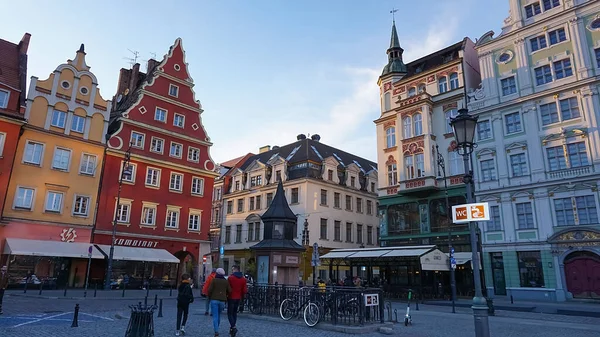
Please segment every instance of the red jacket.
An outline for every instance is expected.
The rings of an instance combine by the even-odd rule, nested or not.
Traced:
[[[246,295],[247,291],[247,283],[246,279],[241,272],[236,272],[228,277],[228,281],[232,289],[230,294],[229,299],[236,300],[240,300]]]
[[[210,284],[215,277],[216,276],[216,272],[213,272],[207,277],[202,289],[202,294],[207,295],[208,295],[208,289],[210,285]]]

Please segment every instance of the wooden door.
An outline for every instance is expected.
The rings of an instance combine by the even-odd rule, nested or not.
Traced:
[[[593,298],[600,299],[600,258],[596,254],[585,252],[579,252],[569,255],[565,260],[565,275],[567,283],[567,290],[572,293],[574,298]]]

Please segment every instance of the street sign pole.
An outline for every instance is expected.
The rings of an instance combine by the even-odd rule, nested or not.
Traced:
[[[89,276],[91,267],[91,263],[93,247],[91,244],[88,249],[88,261],[86,274],[85,283],[84,297],[86,297],[89,283]]]

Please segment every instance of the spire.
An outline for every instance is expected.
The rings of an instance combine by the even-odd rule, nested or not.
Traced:
[[[393,22],[391,37],[389,50],[390,49],[398,48],[401,49],[397,32],[395,24],[395,19]]]
[[[395,73],[396,74],[405,75],[407,71],[406,65],[403,62],[402,58],[403,50],[400,45],[395,23],[395,18],[393,22],[389,49],[387,50],[388,60],[388,64],[383,68],[382,76]],[[394,10],[390,13],[394,14],[398,10]]]
[[[296,222],[297,218],[294,212],[290,208],[286,198],[285,193],[283,189],[283,185],[281,181],[279,181],[276,192],[270,205],[261,218],[263,222],[271,220],[285,221]]]
[[[78,51],[78,52],[85,53],[84,49],[84,45],[83,42],[80,46],[79,50]]]

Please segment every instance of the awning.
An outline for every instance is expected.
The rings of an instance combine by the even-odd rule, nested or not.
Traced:
[[[454,259],[455,258],[457,266],[458,265],[462,265],[471,262],[471,268],[473,268],[472,261],[472,252],[455,252],[453,255]],[[482,261],[480,257],[480,269],[482,269]]]
[[[449,261],[449,257],[444,253],[438,249],[435,249],[420,257],[421,266],[422,270],[441,271],[450,271]]]
[[[321,259],[341,259],[346,258],[356,253],[356,251],[330,251],[330,252],[324,255],[320,256]]]
[[[389,252],[391,251],[387,250],[367,250],[365,251],[359,251],[352,255],[348,257],[349,259],[362,258],[378,258],[384,255]]]
[[[432,249],[430,248],[418,248],[416,249],[402,249],[392,250],[390,251],[382,257],[418,257],[426,253]]]
[[[144,248],[118,246],[114,246],[114,250],[113,259],[119,261],[138,261],[155,262],[176,263],[180,263],[180,260],[164,249]],[[107,257],[110,251],[110,245],[96,245]]]
[[[58,241],[34,240],[25,239],[7,238],[4,250],[4,254],[27,256],[63,257],[78,258],[88,258],[89,247],[92,246],[92,259],[104,259],[104,255],[89,243],[70,243]]]

